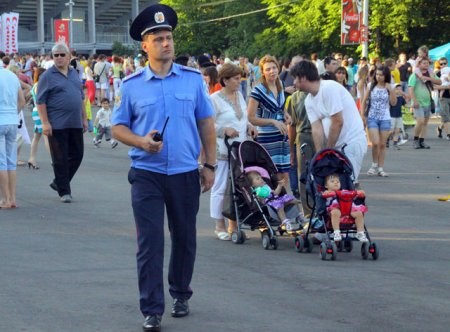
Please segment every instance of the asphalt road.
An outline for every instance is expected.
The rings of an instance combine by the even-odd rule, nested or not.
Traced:
[[[414,150],[410,141],[400,151],[388,150],[385,170],[391,174],[390,178],[368,177],[365,173],[370,163],[370,152],[366,157],[360,179],[367,196],[369,211],[366,216],[367,227],[380,248],[379,260],[361,260],[357,243],[352,253],[339,253],[336,261],[320,261],[317,245],[312,253],[297,253],[293,247],[293,238],[280,237],[278,250],[263,250],[258,232],[250,232],[251,239],[242,245],[219,241],[213,235],[213,223],[209,217],[209,194],[203,194],[198,219],[198,253],[193,283],[194,295],[190,302],[191,315],[180,319],[170,318],[170,298],[167,293],[166,314],[163,319],[163,331],[227,332],[232,331],[450,331],[450,203],[437,201],[438,197],[450,194],[449,141],[435,138],[433,123],[429,133],[431,150]],[[90,139],[86,139],[85,159],[72,184],[74,201],[70,204],[60,203],[56,193],[49,188],[53,172],[42,142],[38,154],[39,171],[22,167],[18,169],[18,209],[0,211],[0,331],[10,332],[23,331],[37,332],[86,331],[134,332],[141,331],[142,316],[139,311],[135,256],[136,249],[134,224],[130,203],[130,190],[126,176],[129,165],[126,146],[120,145],[114,150],[103,141],[101,148],[95,150]],[[29,146],[24,146],[21,159],[27,160]],[[170,242],[166,231],[166,253],[168,258]]]

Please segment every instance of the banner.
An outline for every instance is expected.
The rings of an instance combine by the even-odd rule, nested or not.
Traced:
[[[360,44],[360,26],[362,23],[362,0],[342,0],[341,7],[341,45],[356,45]]]
[[[16,53],[18,52],[18,29],[19,13],[3,13],[0,18],[1,24],[0,33],[1,35],[0,40],[1,44],[0,45],[0,49],[7,54]]]
[[[55,41],[55,43],[65,43],[68,47],[69,45],[69,23],[67,20],[57,19],[58,20],[54,20]]]

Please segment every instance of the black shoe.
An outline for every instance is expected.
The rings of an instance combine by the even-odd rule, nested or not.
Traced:
[[[418,140],[414,140],[414,148],[417,149],[421,149],[421,146]]]
[[[423,149],[430,149],[430,146],[426,145],[423,141],[421,142],[420,143],[420,148]]]
[[[53,188],[53,190],[58,192],[58,188],[55,182],[53,180],[53,182],[49,184],[51,185],[49,185],[52,190]]]
[[[441,138],[442,138],[442,127],[441,129],[438,125],[437,130],[438,136],[436,137]]]
[[[172,317],[183,317],[188,315],[189,313],[189,307],[188,302],[187,300],[175,299],[173,303],[172,311],[171,313]]]
[[[157,331],[157,332],[161,331],[161,316],[159,315],[150,315],[146,317],[144,322],[143,325],[143,331]]]

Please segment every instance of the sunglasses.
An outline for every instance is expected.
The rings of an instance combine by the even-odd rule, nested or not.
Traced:
[[[64,57],[67,55],[64,53],[57,53],[53,54],[53,57]]]
[[[443,62],[439,63],[441,66],[443,66],[447,65],[447,62]]]

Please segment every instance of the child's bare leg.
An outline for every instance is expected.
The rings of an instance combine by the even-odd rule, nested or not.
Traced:
[[[279,218],[280,218],[281,222],[282,222],[287,219],[286,216],[284,209],[285,208],[279,208],[281,209],[277,209],[277,213]]]
[[[332,226],[335,232],[337,231],[340,232],[340,223],[341,211],[338,209],[334,209],[330,211],[331,220]]]
[[[364,242],[368,242],[368,240],[365,234],[364,225],[364,220],[363,213],[359,211],[354,211],[350,214],[355,220],[355,222],[357,230],[356,237],[359,241]]]
[[[354,211],[353,213],[352,211],[350,215],[355,219],[356,229],[357,227],[357,232],[364,232],[364,218],[362,212],[358,211]]]

